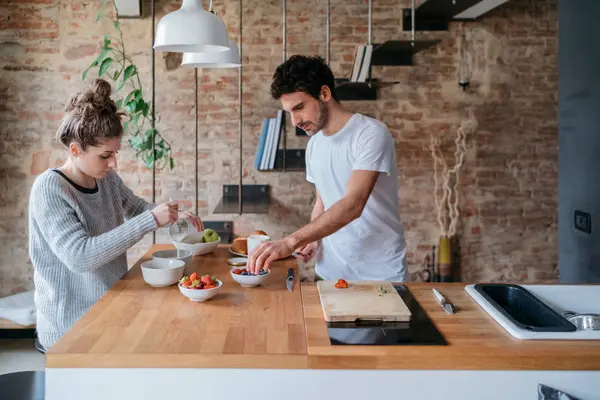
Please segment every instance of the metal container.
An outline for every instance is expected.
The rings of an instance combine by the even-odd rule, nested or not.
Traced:
[[[600,330],[600,314],[580,314],[570,311],[564,311],[563,316],[570,322],[576,326],[577,330]]]

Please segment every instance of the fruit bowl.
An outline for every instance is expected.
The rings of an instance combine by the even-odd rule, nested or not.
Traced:
[[[221,289],[223,285],[222,281],[207,275],[200,277],[194,272],[189,277],[185,276],[179,281],[178,286],[181,293],[192,301],[197,302],[201,302],[209,299],[216,295]]]
[[[173,240],[175,247],[180,250],[190,251],[193,256],[208,254],[214,252],[221,240],[217,233],[211,230],[206,230],[202,232],[194,232],[181,241]],[[207,241],[207,232],[210,233],[209,239],[214,241]]]
[[[237,267],[231,269],[230,272],[232,279],[244,287],[254,287],[259,285],[263,283],[267,278],[270,274],[270,269],[262,274],[256,275],[242,275],[247,272],[245,267]],[[239,271],[241,273],[235,273]]]

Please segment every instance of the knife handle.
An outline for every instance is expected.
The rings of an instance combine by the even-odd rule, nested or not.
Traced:
[[[289,280],[294,278],[294,270],[293,268],[289,268],[288,270],[287,279]]]
[[[440,292],[435,289],[432,289],[433,292],[435,296],[440,303],[441,304],[445,303],[445,299],[441,294]]]

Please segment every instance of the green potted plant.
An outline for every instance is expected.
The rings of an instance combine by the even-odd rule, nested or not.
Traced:
[[[154,166],[160,170],[168,165],[172,170],[174,166],[174,161],[171,154],[171,148],[169,144],[156,129],[152,127],[151,102],[147,102],[144,98],[142,85],[138,73],[138,69],[131,58],[126,52],[125,45],[121,28],[116,3],[112,1],[115,16],[112,21],[116,33],[112,35],[105,35],[100,52],[96,58],[82,74],[83,81],[91,70],[97,70],[98,77],[113,81],[115,85],[115,91],[120,94],[123,89],[124,96],[116,101],[118,107],[127,111],[128,119],[124,124],[124,131],[129,134],[128,143],[136,152],[136,156],[141,158],[149,170]],[[103,0],[96,22],[101,21],[104,17],[109,0]],[[149,122],[150,126],[145,125]]]

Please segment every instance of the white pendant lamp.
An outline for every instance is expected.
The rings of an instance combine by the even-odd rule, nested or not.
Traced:
[[[206,53],[225,52],[229,50],[229,43],[227,30],[225,25],[219,17],[203,8],[201,0],[183,0],[181,8],[164,16],[159,21],[157,25],[154,46],[154,50],[168,52],[202,52]]]
[[[238,47],[235,41],[229,39],[229,50],[224,52],[210,53],[184,53],[181,66],[195,68],[229,68],[240,67],[241,65]]]

